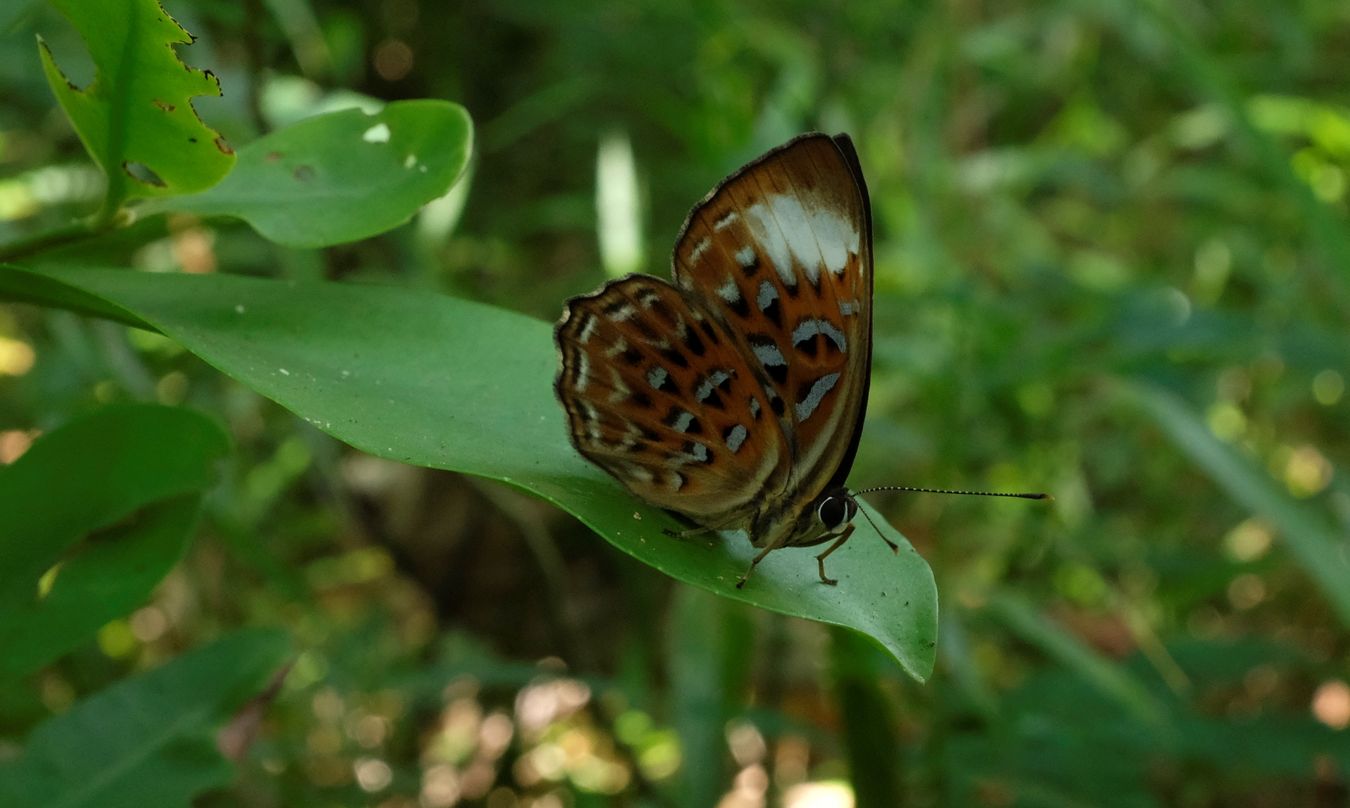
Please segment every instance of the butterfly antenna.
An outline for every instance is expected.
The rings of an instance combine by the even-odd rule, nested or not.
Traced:
[[[881,491],[898,491],[955,495],[1015,498],[1034,500],[1046,500],[1053,501],[1054,497],[1047,493],[1037,493],[1021,492],[1017,493],[974,491],[902,486],[879,486],[859,490],[852,493],[859,495]]]
[[[879,537],[889,546],[893,553],[899,553],[899,546],[884,535],[876,523],[864,509],[860,508],[858,510],[867,520],[872,526]]]

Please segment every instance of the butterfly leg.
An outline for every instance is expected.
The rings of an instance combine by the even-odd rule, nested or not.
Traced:
[[[824,562],[826,558],[848,540],[854,529],[854,525],[848,524],[843,531],[833,543],[817,557],[819,568],[819,575],[822,582],[832,586],[837,584],[837,580],[827,577],[825,571]]]
[[[753,572],[755,568],[770,551],[777,549],[777,545],[770,545],[762,550],[753,558],[749,568],[746,571],[738,580],[736,584],[736,589],[741,589]]]

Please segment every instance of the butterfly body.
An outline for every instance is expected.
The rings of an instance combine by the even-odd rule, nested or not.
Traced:
[[[639,497],[710,530],[745,529],[761,558],[773,549],[835,541],[821,558],[847,539],[858,506],[844,486],[860,437],[870,377],[872,272],[870,208],[857,158],[848,137],[808,134],[792,140],[732,174],[693,209],[675,246],[671,283],[648,275],[630,275],[569,301],[555,334],[563,362],[556,384],[576,449]]]

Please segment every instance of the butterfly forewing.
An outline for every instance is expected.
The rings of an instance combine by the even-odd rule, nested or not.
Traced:
[[[870,367],[872,263],[869,212],[856,157],[848,139],[809,134],[784,145],[730,177],[691,213],[675,249],[674,280],[691,298],[701,302],[749,358],[788,440],[791,468],[783,495],[808,501],[828,487],[842,485],[851,464],[865,404]]]
[[[568,416],[571,435],[579,451],[650,503],[681,512],[708,526],[730,525],[745,519],[764,490],[782,489],[789,460],[786,444],[756,372],[722,322],[709,316],[680,289],[651,276],[635,275],[610,283],[594,294],[571,299],[556,334],[563,361],[556,389]]]

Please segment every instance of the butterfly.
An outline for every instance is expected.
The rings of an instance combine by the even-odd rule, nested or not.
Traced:
[[[759,552],[737,587],[770,551],[833,542],[817,557],[821,582],[835,584],[825,573],[824,559],[849,539],[859,504],[845,485],[860,441],[871,376],[873,267],[870,203],[856,151],[849,136],[809,133],[777,147],[730,175],[692,210],[675,244],[671,282],[649,275],[631,274],[569,301],[554,334],[562,362],[555,384],[575,448],[642,500],[684,516],[705,531],[744,528]]]
[[[818,557],[820,580],[831,585],[823,560],[850,537],[858,504],[845,485],[860,440],[870,378],[873,273],[870,204],[857,153],[848,135],[804,134],[754,160],[723,181],[691,212],[676,242],[671,283],[649,275],[630,275],[569,301],[554,334],[562,359],[555,386],[567,416],[570,436],[576,449],[645,501],[682,515],[706,530],[744,528],[758,549],[750,570],[774,549],[832,543]]]

